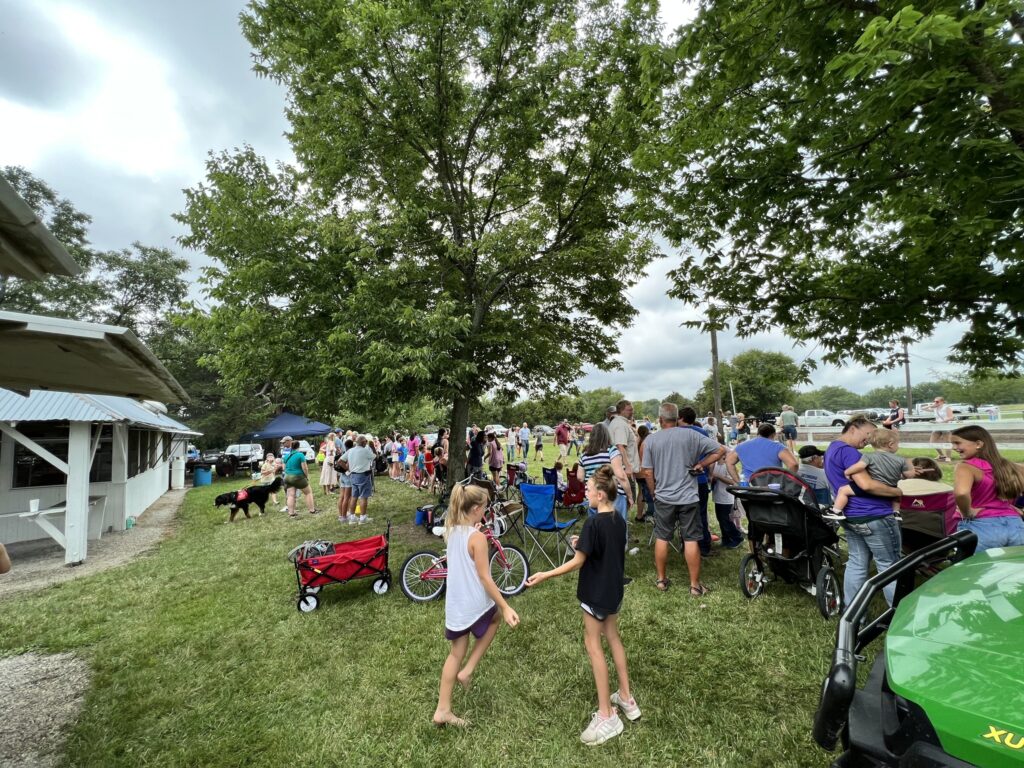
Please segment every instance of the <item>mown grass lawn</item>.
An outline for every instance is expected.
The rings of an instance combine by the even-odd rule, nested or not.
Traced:
[[[716,591],[700,602],[688,596],[681,557],[670,562],[673,589],[663,594],[655,590],[652,559],[644,537],[639,555],[629,558],[626,572],[636,580],[628,587],[620,624],[630,657],[634,692],[645,714],[618,739],[595,750],[577,741],[597,701],[584,652],[574,576],[550,582],[513,600],[523,622],[517,630],[502,629],[478,672],[472,691],[456,693],[455,710],[474,721],[470,730],[436,729],[430,721],[447,644],[443,637],[443,602],[414,606],[396,587],[384,596],[373,595],[368,578],[324,589],[321,609],[307,616],[296,611],[296,578],[285,553],[306,538],[346,540],[382,533],[386,516],[393,520],[391,559],[395,578],[407,553],[441,543],[410,523],[428,495],[378,477],[372,524],[341,527],[317,489],[323,515],[292,521],[276,510],[264,518],[224,525],[226,515],[211,504],[216,493],[245,484],[242,479],[188,492],[174,535],[152,553],[127,566],[0,602],[0,653],[75,651],[89,660],[95,674],[83,711],[69,738],[64,763],[77,766],[282,766],[286,765],[407,766],[557,765],[818,766],[829,760],[810,740],[810,723],[833,642],[834,624],[820,619],[812,597],[796,588],[774,583],[761,599],[744,600],[736,584],[740,551],[722,552],[705,563],[706,580]]]

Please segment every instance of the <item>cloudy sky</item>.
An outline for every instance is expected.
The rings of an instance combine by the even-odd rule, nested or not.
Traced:
[[[121,248],[134,241],[177,248],[173,238],[182,232],[170,216],[184,207],[182,191],[203,179],[206,153],[250,144],[268,159],[292,160],[285,133],[284,90],[250,72],[249,47],[237,27],[243,0],[177,0],[171,4],[125,0],[0,0],[0,165],[23,165],[93,217],[92,238],[98,248]],[[609,385],[636,399],[664,396],[673,390],[692,395],[711,366],[708,339],[679,325],[695,313],[665,296],[665,273],[673,266],[669,258],[652,266],[649,276],[630,292],[640,317],[620,338],[622,372],[589,372],[579,384],[586,389]],[[915,380],[950,370],[943,361],[956,330],[944,327],[935,337],[910,348]],[[861,392],[883,384],[903,384],[901,371],[877,376],[858,368],[829,368],[817,370],[813,385],[837,384]],[[812,353],[780,335],[741,339],[725,333],[719,340],[722,360],[750,348],[783,351],[800,359]],[[664,21],[673,28],[690,17],[690,6],[668,1]],[[185,253],[197,265],[203,260],[201,254]]]

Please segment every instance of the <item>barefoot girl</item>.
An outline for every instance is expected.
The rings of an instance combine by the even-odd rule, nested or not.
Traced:
[[[445,611],[445,635],[452,645],[442,671],[438,704],[433,717],[434,724],[466,726],[468,722],[454,715],[451,710],[452,693],[456,682],[468,690],[475,669],[496,634],[499,622],[498,609],[507,624],[514,628],[519,622],[519,616],[507,603],[490,576],[488,541],[476,527],[481,522],[489,499],[487,491],[478,487],[459,484],[452,491],[450,504],[445,521],[445,539],[447,543],[447,585]],[[471,633],[477,639],[467,659]]]
[[[537,573],[528,579],[527,585],[532,587],[549,578],[580,569],[577,595],[583,612],[585,645],[591,664],[598,695],[598,710],[581,736],[581,742],[595,747],[623,732],[623,724],[616,711],[616,704],[630,721],[641,717],[641,711],[630,692],[626,653],[618,631],[618,614],[623,596],[624,556],[626,537],[626,523],[613,506],[617,495],[616,481],[611,467],[605,464],[587,482],[587,499],[598,512],[586,520],[581,533],[574,545],[576,553],[572,560],[551,571]],[[601,637],[606,639],[619,679],[619,690],[610,694],[609,674]]]

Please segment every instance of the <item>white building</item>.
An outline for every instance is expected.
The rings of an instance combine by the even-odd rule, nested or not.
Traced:
[[[196,433],[168,417],[159,402],[184,402],[189,398],[180,385],[145,345],[126,328],[0,311],[0,388],[0,432],[0,545],[50,536],[65,548],[67,564],[85,560],[88,539],[109,530],[122,530],[128,517],[139,515],[168,488],[171,458],[185,455],[185,437]],[[41,279],[47,275],[75,276],[82,270],[4,179],[0,178],[0,278]]]
[[[112,530],[125,530],[127,517],[136,517],[168,490],[172,457],[183,457],[190,430],[161,412],[159,405],[113,396],[34,391],[27,397],[0,388],[0,543],[9,544],[50,536],[66,547],[66,562],[72,563],[84,560],[86,542]],[[74,487],[81,487],[88,511],[82,520],[69,519],[66,510]]]

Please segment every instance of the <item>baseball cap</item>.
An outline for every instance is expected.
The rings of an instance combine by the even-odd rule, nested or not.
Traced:
[[[806,459],[818,456],[825,456],[824,452],[814,445],[804,445],[798,451],[798,456],[802,459]]]

